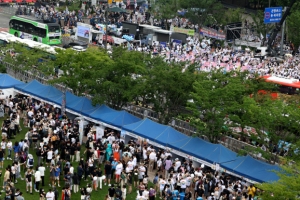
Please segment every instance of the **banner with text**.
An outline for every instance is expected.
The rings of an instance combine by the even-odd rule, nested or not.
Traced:
[[[195,32],[195,30],[193,29],[187,29],[176,27],[174,27],[170,29],[172,30],[170,31],[175,32],[182,33],[186,34],[190,36],[194,36]]]
[[[200,30],[200,35],[206,36],[207,37],[214,38],[220,40],[224,40],[226,39],[226,35],[223,33],[221,33],[213,29],[208,28],[204,27],[203,26]]]

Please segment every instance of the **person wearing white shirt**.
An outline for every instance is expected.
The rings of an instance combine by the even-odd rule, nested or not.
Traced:
[[[35,184],[36,186],[35,191],[38,192],[39,192],[39,186],[41,179],[41,174],[39,170],[37,169],[34,175],[35,179]]]
[[[11,140],[8,140],[7,144],[6,145],[8,152],[7,159],[12,160],[11,157],[12,148],[12,144]]]
[[[47,167],[50,167],[50,163],[53,157],[53,152],[51,148],[47,153],[47,161],[46,159],[47,163]]]
[[[70,164],[69,172],[70,172],[72,176],[74,173],[74,166],[73,168],[72,164]]]
[[[181,179],[180,182],[181,191],[183,191],[184,192],[187,186],[186,180],[185,179]]]
[[[29,149],[29,147],[27,139],[26,141],[25,139],[22,147],[22,149],[25,153],[26,151],[28,155]]]
[[[55,196],[54,191],[53,193],[51,188],[50,187],[49,192],[46,193],[46,200],[55,200]]]
[[[155,162],[157,158],[156,159],[156,154],[154,150],[151,150],[151,153],[149,155],[149,171],[153,171],[154,163]]]
[[[127,163],[128,170],[131,172],[133,171],[134,165],[134,161],[133,163],[132,158],[130,158],[130,159]]]
[[[144,191],[143,191],[142,195],[144,198],[144,199],[148,200],[149,198],[149,192],[146,187]]]
[[[175,167],[174,168],[175,172],[177,172],[179,167],[181,166],[181,163],[177,157],[175,160]]]
[[[137,159],[135,155],[133,155],[133,160],[132,158],[133,165],[133,169],[137,164]]]
[[[107,139],[111,145],[115,140],[115,139],[114,135],[110,135]]]
[[[165,186],[166,182],[164,179],[160,178],[159,183],[158,181],[160,193],[160,197],[162,197],[162,192]]]
[[[160,158],[157,162],[157,169],[160,170],[162,166],[162,159]]]
[[[38,170],[40,173],[42,184],[42,186],[45,186],[44,183],[45,169],[47,169],[43,166],[42,162],[39,168],[38,166]]]
[[[120,182],[120,176],[122,172],[123,168],[123,165],[119,160],[117,165],[116,166],[115,173],[116,177],[115,175],[116,179],[115,182],[118,183]]]

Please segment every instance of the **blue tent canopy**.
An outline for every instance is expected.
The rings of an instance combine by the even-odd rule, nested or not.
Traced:
[[[237,154],[236,153],[232,151],[220,144],[214,144],[215,149],[210,153],[207,154],[206,159],[207,160],[214,163],[221,163],[231,161],[236,159],[237,158]]]
[[[47,86],[46,86],[39,82],[35,80],[31,81],[31,82],[19,85],[16,85],[14,88],[20,91],[21,92],[23,92],[37,97],[41,97],[38,94],[38,92],[40,92],[44,90],[46,90]],[[43,98],[42,96],[41,98]]]
[[[195,157],[199,158],[203,160],[207,160],[207,154],[214,151],[215,149],[214,145],[213,144],[206,141],[202,139],[198,138],[192,138],[189,142],[184,145],[185,146],[180,147],[182,150],[183,151]]]
[[[61,91],[52,86],[46,86],[46,88],[38,93],[39,94],[35,94],[38,96],[52,102],[52,99],[55,98],[62,96],[64,94]]]
[[[3,89],[12,88],[16,85],[22,84],[24,83],[14,78],[7,74],[0,74],[0,89]]]
[[[67,97],[66,98],[66,103],[67,101],[66,107],[71,110],[77,113],[87,116],[92,112],[96,110],[98,107],[93,106],[91,100],[90,100],[85,97],[77,97],[77,99],[73,98],[73,101],[69,101]]]
[[[129,131],[130,132],[158,143],[165,146],[170,146],[169,144],[186,139],[189,137],[177,131],[171,127],[157,123],[147,118],[145,119],[135,123],[123,126],[123,130]]]
[[[62,105],[63,97],[63,93],[60,94],[62,95],[57,94],[57,95],[58,96],[54,95],[55,96],[49,95],[49,101],[50,101],[58,105]],[[79,97],[67,91],[66,94],[66,100],[67,104],[66,104],[68,107],[69,103],[74,102],[76,102],[80,100]]]
[[[101,118],[101,122],[102,121],[109,124],[113,125],[120,128],[125,125],[137,122],[141,120],[141,119],[123,110],[122,111],[108,112],[109,113],[100,114],[99,118]]]
[[[275,172],[273,172],[273,170],[278,171],[281,169],[277,166],[268,164],[264,162],[255,159],[250,156],[244,156],[242,157],[237,157],[237,159],[233,161],[219,164],[223,167],[223,168],[239,175],[258,182],[268,182],[277,181],[279,178]]]
[[[105,113],[115,112],[117,111],[105,105],[100,105],[102,106],[97,107],[94,111],[89,114],[87,114],[87,116],[93,119],[97,120],[102,121],[102,118],[100,116]]]

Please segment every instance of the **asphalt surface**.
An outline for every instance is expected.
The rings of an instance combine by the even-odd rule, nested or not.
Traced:
[[[16,9],[15,7],[5,6],[0,6],[0,28],[8,28],[9,26],[9,21],[12,15],[13,17],[14,13],[15,15]]]

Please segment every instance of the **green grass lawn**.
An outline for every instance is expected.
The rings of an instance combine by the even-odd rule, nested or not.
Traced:
[[[23,193],[23,197],[27,200],[31,199],[32,200],[38,200],[39,198],[39,193],[35,192],[33,188],[33,195],[29,194],[31,193],[26,193],[26,189],[25,180],[21,181],[23,180],[18,179],[18,183],[15,184],[15,188],[19,188],[22,193]],[[103,190],[93,191],[91,197],[92,200],[104,200],[108,190],[108,186],[104,186],[104,183],[103,186]],[[28,128],[24,127],[22,121],[22,130],[20,134],[17,134],[16,138],[12,140],[13,145],[15,141],[19,141],[24,138]],[[45,185],[43,188],[40,183],[40,188],[42,188],[47,192],[50,188],[49,183],[49,169],[46,169],[45,174]],[[2,172],[1,183],[3,187],[3,176],[5,172],[5,169],[7,166],[12,164],[12,160],[9,160],[5,159],[4,162],[3,169],[0,169]],[[126,199],[132,200],[136,198],[136,189],[133,188],[133,192],[131,194],[127,195]],[[76,193],[76,194],[72,193],[71,199],[74,200],[80,200],[80,193]],[[34,157],[34,160],[36,164],[37,162],[37,158],[34,150],[32,147],[29,151]],[[89,183],[91,183],[91,181],[81,181],[81,183],[80,187],[84,187]],[[77,170],[78,163],[76,162],[71,163],[73,164],[75,171]],[[59,188],[59,199],[61,199],[62,187]],[[0,199],[0,200],[4,199],[5,195],[6,194],[2,193]],[[61,177],[60,184],[62,186],[64,186],[64,182]],[[24,172],[22,170],[21,174],[23,178],[24,176]],[[85,149],[83,146],[82,151],[82,156]],[[0,121],[2,125],[3,119],[0,120]],[[14,155],[12,152],[12,159]]]

